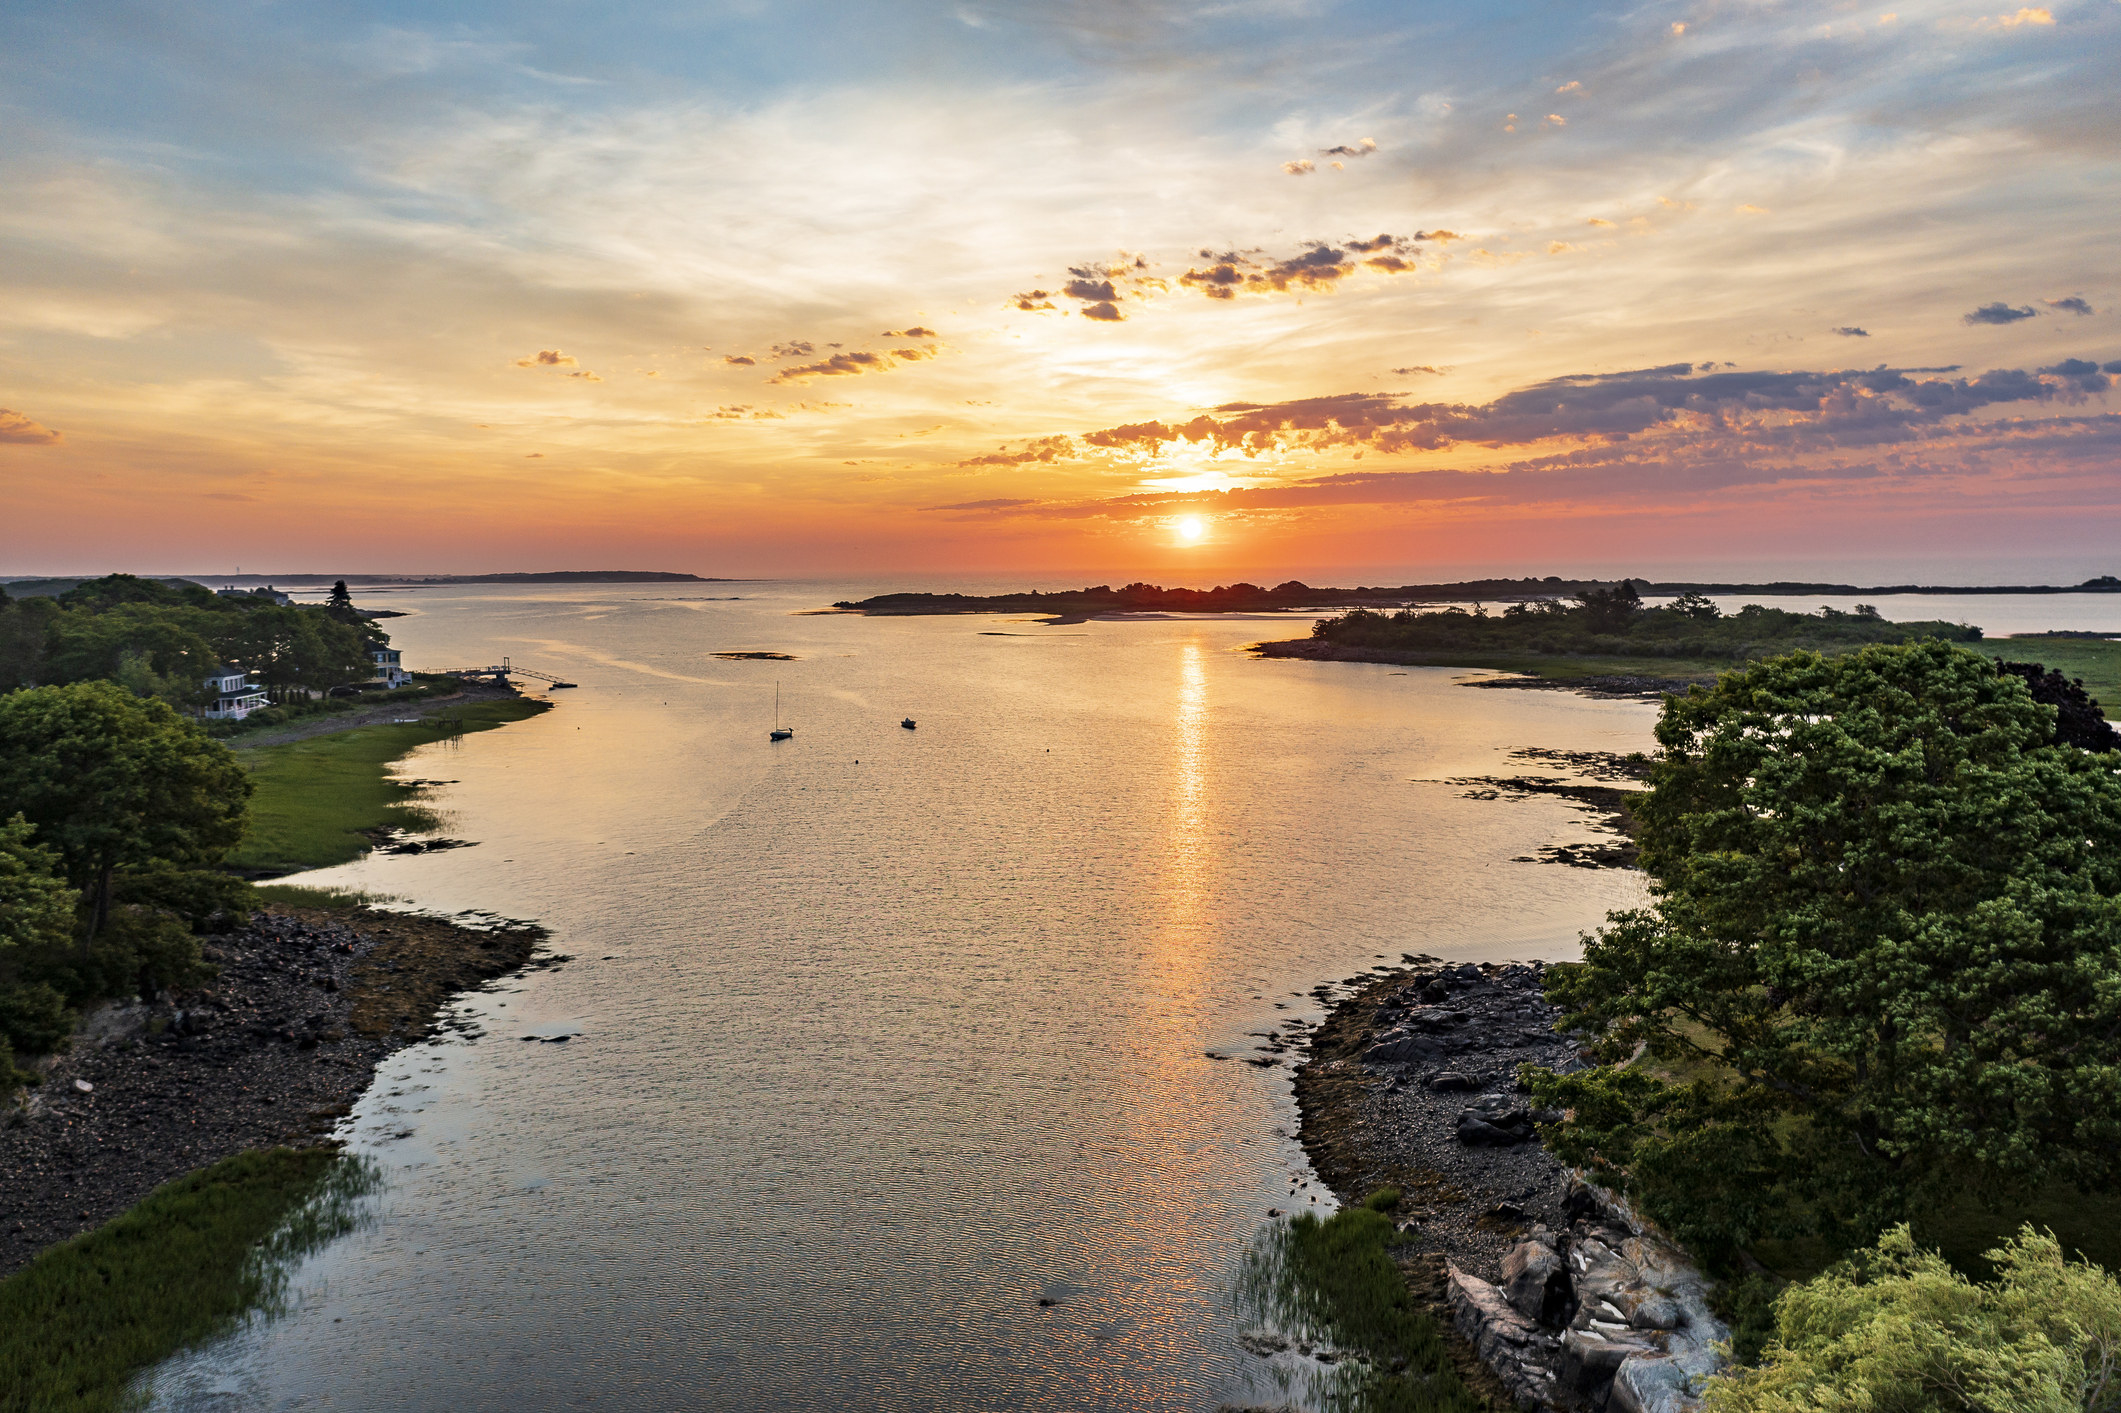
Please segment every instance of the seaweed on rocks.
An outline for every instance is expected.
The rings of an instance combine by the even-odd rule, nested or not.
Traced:
[[[1640,853],[1634,841],[1633,805],[1645,792],[1623,783],[1646,780],[1652,763],[1645,756],[1526,748],[1511,753],[1512,760],[1569,772],[1566,776],[1526,775],[1455,778],[1451,783],[1468,787],[1463,798],[1482,800],[1525,800],[1542,796],[1563,799],[1591,817],[1586,827],[1604,839],[1544,846],[1537,855],[1520,857],[1513,862],[1545,862],[1595,868],[1633,868]]]

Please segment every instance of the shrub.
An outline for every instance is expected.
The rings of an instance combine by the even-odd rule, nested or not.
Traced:
[[[1711,1381],[1705,1393],[1705,1413],[1856,1413],[2108,1413],[2121,1406],[2121,1283],[2096,1265],[2067,1261],[2055,1239],[2028,1226],[2002,1248],[1988,1254],[1999,1270],[1994,1282],[1971,1283],[1935,1253],[1919,1249],[1903,1224],[1834,1270],[1784,1292],[1775,1304],[1775,1337],[1758,1368],[1737,1370]]]

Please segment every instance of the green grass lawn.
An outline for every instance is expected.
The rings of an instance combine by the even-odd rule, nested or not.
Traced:
[[[471,702],[449,717],[434,717],[407,724],[372,725],[289,743],[236,751],[255,784],[247,837],[226,863],[244,871],[281,873],[340,864],[361,856],[373,842],[365,831],[392,827],[415,829],[430,826],[433,818],[418,804],[419,789],[389,779],[385,768],[417,747],[463,732],[483,731],[542,712],[550,705],[528,698]]]
[[[2081,678],[2090,694],[2098,700],[2108,720],[2121,720],[2121,641],[2039,638],[1994,638],[1973,646],[1987,655],[2014,661],[2036,661],[2073,679]]]
[[[354,1201],[375,1184],[372,1169],[331,1149],[274,1149],[244,1153],[167,1183],[130,1210],[97,1229],[50,1249],[0,1284],[0,1408],[48,1413],[100,1413],[134,1406],[129,1386],[139,1373],[173,1354],[227,1332],[252,1311],[272,1309],[282,1297],[286,1273],[292,1262],[354,1226]]]

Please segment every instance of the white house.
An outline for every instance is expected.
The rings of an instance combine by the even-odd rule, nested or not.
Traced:
[[[239,720],[268,705],[266,695],[258,686],[250,681],[244,669],[225,664],[205,678],[204,687],[213,696],[203,710],[208,720]]]
[[[393,689],[407,685],[412,681],[411,674],[401,667],[401,650],[386,647],[370,649],[370,655],[376,667],[376,678],[384,687]]]

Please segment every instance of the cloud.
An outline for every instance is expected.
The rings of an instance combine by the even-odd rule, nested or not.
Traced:
[[[1581,82],[1572,80],[1554,89],[1555,95],[1562,95],[1581,91],[1582,87]]]
[[[1754,372],[1683,363],[1616,373],[1565,376],[1530,385],[1483,404],[1405,403],[1394,395],[1351,393],[1265,404],[1229,403],[1182,421],[1144,421],[1091,431],[1072,440],[1082,448],[1147,460],[1181,442],[1239,456],[1352,449],[1394,453],[1437,451],[1465,445],[1514,450],[1559,441],[1594,449],[1628,445],[1627,457],[1670,451],[1731,457],[1875,447],[1935,436],[1949,421],[1993,406],[2082,401],[2113,386],[2109,372],[2085,360],[2070,360],[2036,371],[1995,369],[1973,378],[1951,376],[1953,368]],[[1050,436],[1030,445],[1053,451],[1027,459],[1050,460],[1065,453],[1071,438]],[[1018,464],[989,457],[975,464]]]
[[[1870,336],[1868,331],[1858,326],[1841,326],[1832,328],[1831,332],[1840,336],[1849,337],[1866,338]]]
[[[937,512],[989,511],[1016,508],[1036,504],[1034,500],[1017,498],[998,498],[970,502],[924,507],[924,511]]]
[[[1986,17],[1975,21],[1974,28],[1987,30],[2010,29],[2028,26],[2041,26],[2052,27],[2055,23],[2052,13],[2047,8],[2023,7],[2011,15],[2005,16]]]
[[[936,355],[933,348],[921,349],[902,347],[890,350],[892,356],[905,361],[919,361],[931,359]]]
[[[1372,138],[1361,138],[1356,145],[1339,145],[1322,150],[1321,155],[1352,158],[1363,158],[1377,151],[1377,144]]]
[[[537,367],[574,367],[579,360],[556,349],[539,351],[535,355],[515,360],[515,366],[528,368]]]
[[[2029,306],[2015,308],[2003,302],[1997,301],[1980,307],[1963,316],[1962,322],[1968,325],[2006,325],[2034,317],[2038,311]]]
[[[1445,370],[1429,365],[1411,365],[1404,367],[1399,367],[1391,370],[1395,375],[1404,376],[1419,374],[1425,374],[1437,376],[1445,376]]]
[[[1102,322],[1121,322],[1126,318],[1118,305],[1130,299],[1140,299],[1169,288],[1163,280],[1151,274],[1146,257],[1122,253],[1112,262],[1087,263],[1069,268],[1069,278],[1057,292],[1039,288],[1011,296],[1016,308],[1030,313],[1057,308],[1052,301],[1058,297],[1077,300],[1081,317]]]
[[[890,360],[881,355],[864,351],[838,353],[818,362],[787,368],[778,373],[771,381],[777,384],[802,382],[818,377],[854,376],[887,370],[891,365]]]
[[[2103,393],[2114,384],[2110,374],[2116,370],[2113,364],[2103,369],[2091,360],[2067,359],[2039,370],[2040,375],[2062,380],[2077,391],[2084,394]]]
[[[879,336],[884,338],[931,339],[938,337],[935,331],[921,326],[914,326],[901,331],[885,331]]]
[[[2042,301],[2050,308],[2082,316],[2092,316],[2095,312],[2086,300],[2078,296],[2070,296],[2062,298]]]
[[[770,355],[773,360],[796,357],[807,357],[815,351],[815,347],[811,342],[802,340],[791,341],[773,346]]]
[[[592,382],[599,382],[604,381],[600,376],[589,370],[578,370],[569,373],[565,376],[572,378],[581,379]]]
[[[1287,174],[1297,176],[1307,175],[1315,171],[1315,163],[1308,159],[1298,159],[1285,162],[1281,164],[1281,170]]]
[[[1051,464],[1072,454],[1071,440],[1064,436],[1048,436],[1027,441],[1020,450],[1010,451],[1006,442],[996,452],[968,458],[958,463],[962,467],[1015,467],[1033,463]]]
[[[1240,292],[1262,294],[1328,290],[1364,267],[1388,274],[1411,272],[1417,266],[1412,258],[1417,243],[1454,234],[1418,232],[1409,238],[1383,234],[1367,240],[1349,240],[1337,245],[1313,240],[1300,253],[1280,259],[1255,259],[1252,252],[1200,250],[1197,257],[1207,264],[1187,270],[1177,282],[1216,300],[1231,300]]]
[[[756,366],[757,359],[748,355],[725,355],[722,361],[727,365],[746,367]]]
[[[23,414],[0,408],[0,444],[52,445],[63,441],[61,433],[45,427]]]

